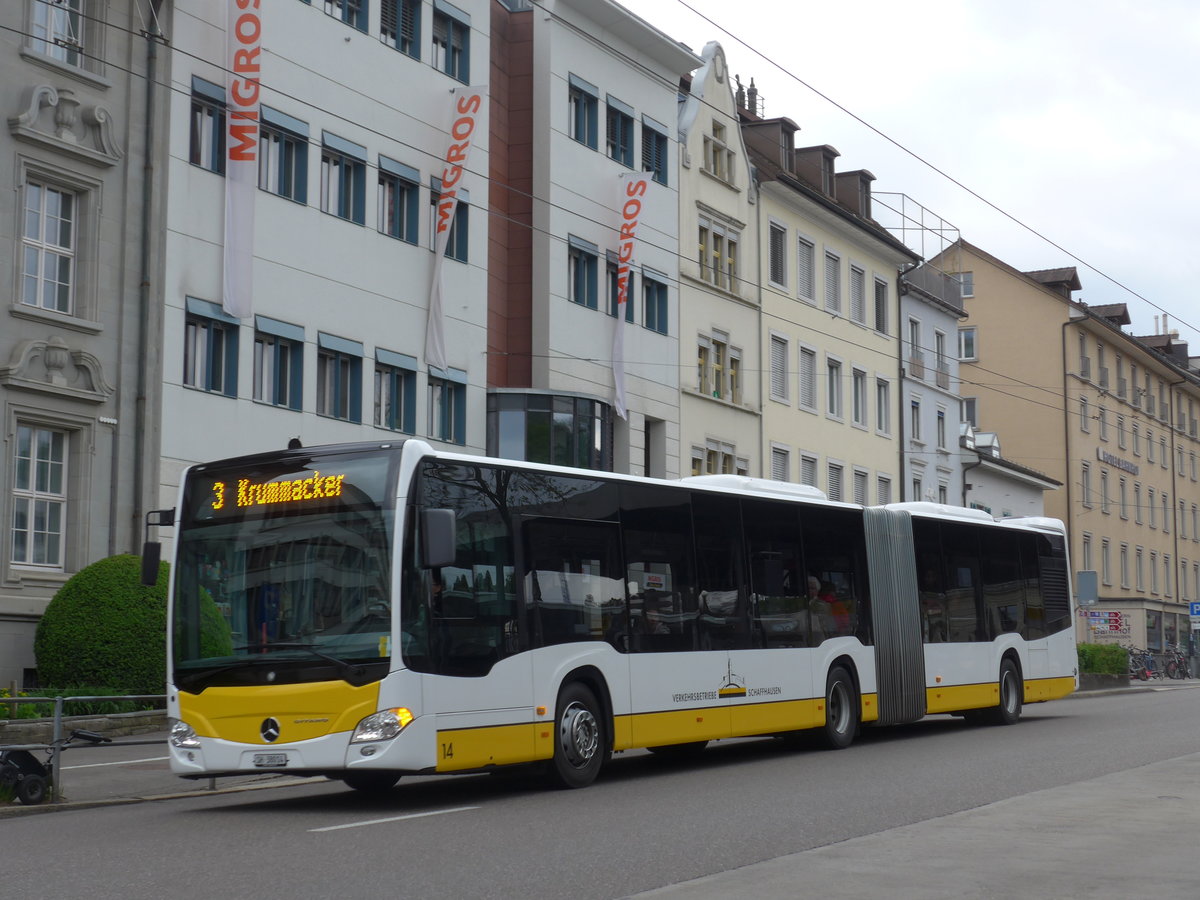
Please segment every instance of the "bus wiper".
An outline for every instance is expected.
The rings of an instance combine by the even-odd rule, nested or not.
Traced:
[[[362,675],[362,667],[316,649],[316,644],[296,642],[284,642],[282,643],[258,643],[234,647],[232,651],[302,650],[318,658],[334,664],[343,673],[355,677]]]

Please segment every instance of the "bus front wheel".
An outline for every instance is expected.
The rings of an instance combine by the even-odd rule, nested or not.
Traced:
[[[822,737],[826,746],[830,749],[843,749],[851,744],[857,732],[859,715],[858,693],[850,673],[842,666],[834,666],[828,674],[825,701],[825,723],[822,729]]]
[[[394,772],[382,771],[353,771],[342,774],[340,778],[350,788],[365,793],[379,793],[391,789],[400,779],[400,775]]]
[[[606,731],[599,705],[592,691],[584,685],[576,682],[565,686],[559,696],[556,715],[554,754],[549,769],[552,783],[557,787],[580,788],[589,785],[596,779],[607,755]]]

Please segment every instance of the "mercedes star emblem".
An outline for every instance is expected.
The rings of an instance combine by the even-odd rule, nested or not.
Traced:
[[[260,730],[261,735],[266,742],[273,742],[277,740],[280,735],[280,723],[274,718],[267,718],[262,723]]]

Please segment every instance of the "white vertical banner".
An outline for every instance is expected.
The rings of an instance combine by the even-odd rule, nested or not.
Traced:
[[[625,387],[624,348],[624,330],[628,297],[629,276],[634,254],[636,233],[643,207],[643,199],[648,191],[649,178],[641,173],[622,173],[621,177],[623,184],[617,272],[617,306],[612,348],[612,367],[614,387],[614,402],[617,413],[623,419],[627,418]]]
[[[253,302],[254,213],[258,174],[259,134],[260,58],[262,24],[258,0],[228,0],[226,28],[227,38],[227,88],[225,149],[225,199],[223,277],[223,308],[229,315],[244,319],[251,314]]]
[[[454,101],[449,144],[441,177],[440,190],[435,219],[433,244],[434,256],[427,324],[425,355],[428,366],[441,369],[447,369],[443,300],[443,265],[448,242],[455,217],[461,183],[484,104],[486,88],[481,85],[453,89]]]

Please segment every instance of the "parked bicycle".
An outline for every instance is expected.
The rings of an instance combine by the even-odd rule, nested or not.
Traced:
[[[1130,678],[1146,681],[1163,677],[1162,669],[1157,663],[1153,654],[1149,651],[1127,645],[1129,672]]]
[[[1178,645],[1168,646],[1164,656],[1164,668],[1166,676],[1170,678],[1182,680],[1190,677],[1187,657]]]
[[[43,763],[32,750],[14,749],[0,751],[0,801],[15,799],[26,805],[35,805],[43,802],[53,789],[52,767],[55,751],[60,753],[76,740],[80,740],[92,743],[108,743],[112,739],[91,731],[73,730],[68,736],[50,744],[45,750],[47,760]]]

